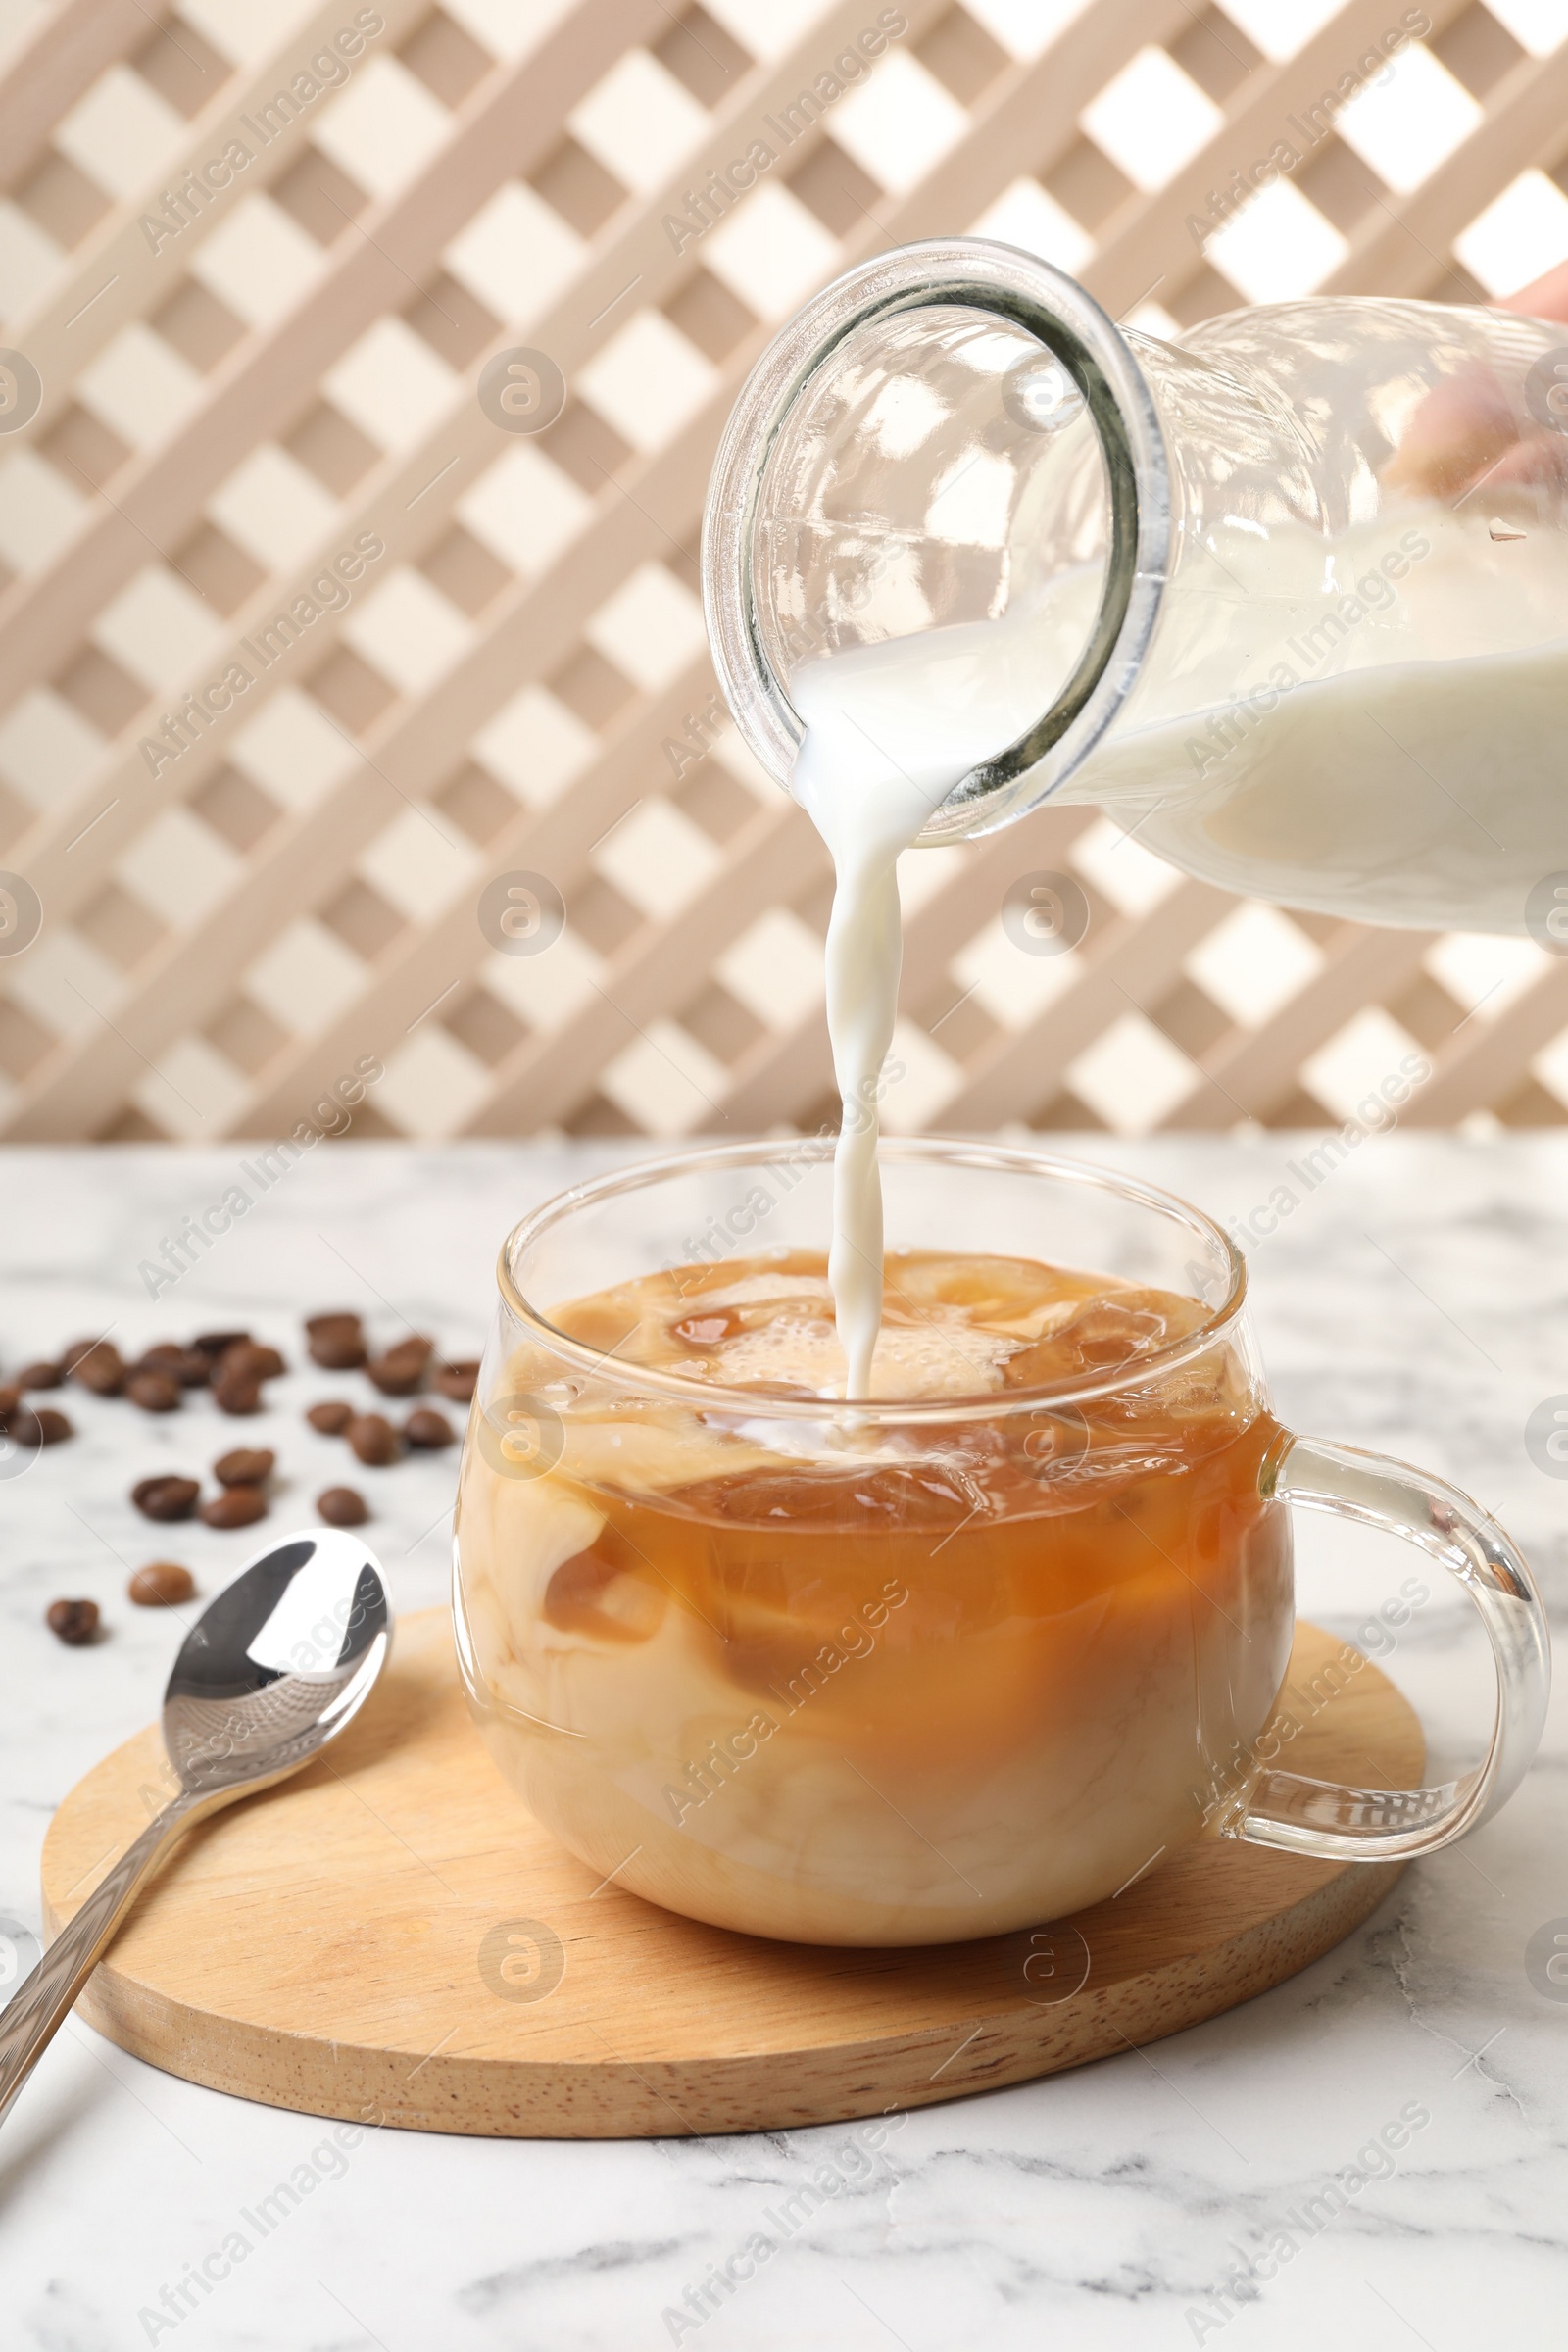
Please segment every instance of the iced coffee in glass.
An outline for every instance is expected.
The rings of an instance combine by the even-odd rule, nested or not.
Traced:
[[[517,1225],[500,1256],[500,1304],[467,1433],[457,1522],[456,1636],[467,1695],[496,1761],[541,1822],[599,1877],[672,1910],[736,1931],[821,1944],[896,1945],[980,1937],[1082,1911],[1209,1835],[1338,1859],[1394,1860],[1447,1844],[1506,1799],[1538,1743],[1549,1684],[1545,1621],[1528,1568],[1496,1523],[1445,1482],[1345,1446],[1291,1435],[1273,1417],[1247,1318],[1244,1263],[1215,1223],[1157,1188],[1043,1153],[899,1138],[881,1146],[887,1232],[884,1311],[869,1398],[847,1400],[827,1271],[832,1141],[722,1146],[607,1175],[559,1197]],[[1294,1636],[1290,1505],[1382,1525],[1454,1577],[1483,1617],[1497,1673],[1498,1706],[1481,1764],[1441,1787],[1396,1791],[1341,1787],[1296,1775],[1270,1722]]]
[[[463,1473],[458,1538],[460,1648],[486,1740],[538,1818],[596,1870],[662,1904],[727,1927],[811,1942],[898,1944],[980,1936],[1082,1908],[1198,1835],[1228,1768],[1265,1725],[1284,1673],[1293,1623],[1288,1514],[1259,1482],[1276,1430],[1240,1322],[1224,1240],[1127,1192],[1056,1175],[1027,1155],[890,1146],[885,1310],[869,1401],[846,1404],[825,1258],[826,1166],[821,1146],[784,1146],[695,1158],[595,1185],[514,1235]]]

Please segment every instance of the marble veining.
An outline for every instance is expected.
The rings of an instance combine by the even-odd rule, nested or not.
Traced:
[[[1413,1867],[1360,1932],[1293,1982],[1198,2031],[1073,2074],[896,2118],[875,2148],[858,2127],[647,2144],[488,2142],[372,2131],[345,2150],[320,2122],[202,2091],[134,2062],[73,2020],[0,2134],[0,2259],[8,2352],[125,2352],[142,2344],[260,2352],[640,2352],[679,2342],[713,2352],[1137,2348],[1223,2342],[1226,2352],[1321,2352],[1321,2346],[1534,2347],[1558,2341],[1568,2278],[1568,2007],[1526,1971],[1530,1936],[1568,1914],[1568,1740],[1558,1703],[1542,1759],[1509,1809],[1463,1846]],[[1522,1438],[1532,1408],[1568,1388],[1568,1136],[1475,1142],[1413,1134],[1374,1138],[1248,1248],[1258,1325],[1280,1411],[1297,1426],[1420,1461],[1485,1499],[1531,1556],[1554,1613],[1568,1606],[1568,1486],[1535,1467]],[[0,1371],[107,1325],[122,1346],[242,1322],[300,1361],[300,1313],[352,1304],[388,1340],[409,1320],[455,1352],[475,1352],[488,1323],[494,1250],[512,1219],[570,1177],[643,1147],[323,1145],[155,1303],[136,1271],[184,1213],[223,1195],[239,1152],[10,1150],[0,1161]],[[153,1715],[179,1624],[123,1600],[127,1569],[164,1551],[187,1560],[210,1592],[253,1538],[147,1526],[125,1500],[131,1479],[159,1467],[204,1468],[226,1443],[276,1445],[288,1488],[270,1524],[281,1533],[348,1464],[298,1418],[318,1395],[360,1393],[357,1378],[292,1371],[260,1420],[236,1425],[202,1407],[159,1422],[69,1390],[61,1399],[83,1435],[0,1488],[5,1772],[0,1778],[0,1911],[37,1927],[36,1856],[51,1808],[97,1756]],[[1084,1155],[1138,1169],[1245,1228],[1282,1183],[1302,1138],[1086,1139]],[[453,1452],[353,1473],[400,1609],[444,1598]],[[1435,1592],[1386,1662],[1427,1716],[1435,1760],[1475,1753],[1488,1684],[1463,1607]],[[1302,1526],[1302,1607],[1348,1634],[1409,1568],[1400,1547],[1319,1522]],[[113,1637],[87,1651],[61,1650],[40,1620],[60,1592],[97,1597]],[[263,2234],[242,2220],[303,2166],[315,2184]],[[703,2282],[762,2232],[774,2248],[727,2297]],[[205,2291],[190,2282],[240,2231],[252,2242]]]

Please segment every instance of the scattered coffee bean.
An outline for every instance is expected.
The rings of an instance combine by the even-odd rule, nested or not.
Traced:
[[[130,1498],[137,1509],[150,1519],[162,1522],[172,1522],[191,1517],[201,1490],[196,1480],[172,1474],[162,1474],[142,1480],[132,1489]]]
[[[261,1409],[265,1401],[262,1392],[263,1384],[285,1370],[284,1360],[276,1349],[245,1340],[229,1348],[212,1369],[213,1397],[220,1409],[231,1414],[249,1414]]]
[[[368,1353],[359,1315],[348,1312],[322,1314],[308,1318],[306,1324],[308,1351],[313,1361],[326,1369],[355,1369],[366,1361]]]
[[[400,1459],[403,1448],[399,1434],[381,1414],[370,1413],[355,1416],[350,1422],[346,1433],[352,1449],[360,1460],[369,1466],[386,1466]]]
[[[437,1391],[447,1397],[462,1402],[469,1401],[473,1396],[480,1368],[478,1359],[463,1359],[442,1364],[436,1371],[433,1384]]]
[[[252,1336],[248,1331],[229,1330],[199,1334],[191,1344],[194,1350],[215,1363],[232,1347],[250,1342]]]
[[[127,1588],[128,1597],[138,1605],[147,1607],[175,1605],[193,1598],[196,1588],[191,1572],[181,1564],[168,1561],[155,1561],[139,1569],[131,1576]]]
[[[412,1412],[403,1425],[403,1437],[412,1447],[423,1450],[443,1448],[453,1442],[454,1432],[448,1418],[436,1408],[420,1407]]]
[[[321,1520],[330,1526],[347,1527],[363,1524],[370,1515],[367,1504],[358,1492],[345,1486],[324,1490],[317,1498],[317,1511]]]
[[[117,1348],[106,1340],[89,1344],[74,1356],[71,1368],[71,1377],[93,1393],[103,1396],[118,1395],[124,1385],[125,1368]]]
[[[248,1525],[266,1515],[269,1508],[268,1496],[257,1485],[235,1485],[225,1488],[220,1494],[202,1506],[200,1516],[208,1526],[219,1529],[231,1529]]]
[[[368,1362],[365,1368],[369,1379],[384,1395],[405,1396],[414,1393],[420,1385],[427,1360],[433,1351],[433,1343],[423,1337],[414,1336],[396,1345],[380,1357]]]
[[[214,1463],[214,1473],[224,1488],[263,1485],[271,1473],[276,1458],[272,1450],[237,1448],[227,1452]]]
[[[49,1407],[34,1408],[23,1403],[15,1387],[0,1389],[0,1431],[8,1434],[25,1448],[56,1444],[71,1438],[74,1433],[73,1425],[64,1413]]]
[[[63,1384],[64,1372],[59,1362],[39,1360],[25,1366],[16,1377],[16,1386],[23,1390],[50,1390]]]
[[[99,1624],[99,1608],[91,1599],[63,1599],[51,1603],[46,1612],[46,1624],[62,1642],[74,1646],[84,1645],[94,1640]]]
[[[245,1339],[223,1352],[214,1372],[214,1384],[237,1381],[264,1382],[282,1374],[286,1368],[283,1356],[274,1348]]]
[[[125,1393],[129,1399],[145,1411],[157,1413],[172,1411],[179,1406],[181,1391],[179,1381],[161,1368],[135,1371],[126,1383]]]
[[[311,1359],[321,1368],[331,1370],[345,1370],[358,1368],[366,1363],[368,1351],[363,1337],[358,1333],[329,1331],[312,1336],[308,1348]]]
[[[342,1435],[354,1417],[354,1407],[346,1400],[325,1400],[308,1409],[305,1417],[309,1424],[320,1434],[334,1436]]]
[[[94,1339],[85,1339],[74,1342],[61,1351],[60,1360],[63,1373],[69,1377],[74,1371],[76,1362],[99,1343]]]

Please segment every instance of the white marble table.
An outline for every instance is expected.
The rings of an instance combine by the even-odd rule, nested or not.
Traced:
[[[1560,2341],[1568,2272],[1568,2005],[1526,1972],[1531,1936],[1568,1913],[1562,1709],[1513,1806],[1463,1847],[1414,1867],[1358,1935],[1291,1983],[1196,2032],[1061,2078],[915,2113],[871,2161],[844,2158],[839,2188],[751,2281],[698,2324],[681,2298],[850,2140],[848,2128],[702,2141],[531,2144],[372,2132],[344,2156],[320,2123],[216,2095],[146,2068],[72,2021],[0,2134],[0,2261],[7,2352],[124,2352],[149,2342],[261,2352],[641,2352],[677,2341],[729,2352],[1140,2347],[1216,2341],[1239,2348],[1542,2346]],[[1259,1323],[1282,1412],[1298,1425],[1422,1460],[1485,1498],[1524,1544],[1557,1612],[1568,1606],[1567,1487],[1533,1466],[1522,1439],[1531,1408],[1568,1387],[1568,1137],[1473,1144],[1396,1135],[1369,1141],[1251,1255]],[[136,1274],[180,1215],[220,1197],[241,1154],[139,1149],[0,1154],[0,1367],[113,1322],[121,1345],[242,1322],[298,1355],[298,1314],[352,1303],[391,1338],[403,1314],[459,1352],[478,1349],[498,1236],[515,1213],[606,1151],[513,1147],[321,1146],[154,1306]],[[166,1548],[124,1499],[131,1477],[163,1464],[204,1467],[226,1440],[277,1444],[298,1518],[343,1458],[298,1420],[322,1381],[293,1373],[263,1422],[223,1422],[207,1407],[161,1422],[68,1391],[81,1437],[0,1489],[5,1768],[0,1785],[0,1910],[37,1924],[36,1858],[50,1811],[86,1767],[154,1713],[179,1626],[123,1600],[126,1568]],[[356,1479],[378,1498],[371,1535],[405,1610],[444,1597],[451,1453]],[[1296,1139],[1093,1142],[1086,1154],[1137,1167],[1227,1217],[1269,1200]],[[1430,1716],[1440,1753],[1473,1750],[1485,1678],[1461,1612],[1433,1603],[1390,1666]],[[1347,1628],[1409,1569],[1400,1546],[1309,1527],[1303,1541],[1302,1606]],[[179,2287],[314,2150],[318,2185],[209,2291]],[[95,1596],[113,1630],[96,1647],[69,1652],[43,1630],[42,1609],[60,1592]],[[1347,2193],[1356,2155],[1405,2109],[1428,2115],[1385,2171]],[[168,1530],[210,1591],[250,1539]],[[1259,2265],[1244,2299],[1214,2302],[1244,2259]]]

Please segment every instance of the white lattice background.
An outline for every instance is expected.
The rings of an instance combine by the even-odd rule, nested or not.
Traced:
[[[1396,1],[905,0],[906,24],[726,219],[678,250],[662,222],[883,14],[868,0],[450,0],[187,1],[163,16],[133,0],[0,7],[0,340],[37,368],[42,404],[0,449],[0,862],[38,893],[42,933],[0,966],[0,1130],[14,1138],[209,1137],[285,1131],[365,1055],[384,1063],[355,1133],[675,1132],[818,1122],[831,1107],[820,992],[827,869],[810,828],[724,735],[677,770],[668,753],[713,693],[695,589],[699,515],[711,450],[738,384],[776,323],[816,284],[891,242],[980,227],[1076,272],[1110,310],[1159,333],[1244,302],[1320,289],[1487,300],[1568,256],[1568,0],[1427,0],[1427,35],[1341,113],[1308,161],[1202,247],[1188,222],[1401,21]],[[1430,1122],[1560,1121],[1568,1103],[1568,965],[1524,943],[1371,931],[1240,902],[1176,874],[1088,812],[1058,809],[975,847],[906,859],[908,944],[893,1126],[1199,1126],[1336,1119],[1417,1046],[1435,1069],[1407,1115]],[[155,775],[139,746],[359,540],[385,550]],[[998,920],[1011,879],[1065,864],[1083,881],[1093,917],[1081,948],[1051,960],[1020,954]],[[559,421],[533,437],[500,431],[474,394],[485,359],[521,344],[550,354],[569,386]],[[484,885],[515,869],[547,875],[566,904],[565,932],[542,955],[497,954],[476,920]],[[208,200],[167,200],[238,135],[253,153]],[[353,66],[309,69],[344,33]]]

